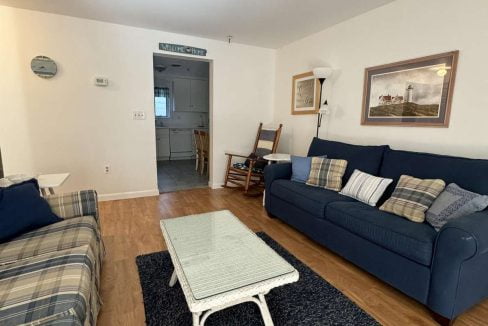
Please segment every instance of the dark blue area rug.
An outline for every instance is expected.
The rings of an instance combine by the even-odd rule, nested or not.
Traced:
[[[292,255],[264,233],[257,233],[264,241],[298,270],[300,275],[298,282],[273,289],[266,297],[267,303],[275,326],[287,325],[294,326],[305,325],[309,326],[334,325],[379,325],[374,319],[340,292]],[[172,288],[168,285],[173,269],[169,253],[165,251],[136,257],[143,295],[147,325],[183,326],[192,324],[192,316],[188,308],[182,291],[178,283]],[[206,321],[205,326],[253,326],[264,325],[258,306],[253,303],[244,303],[212,314]]]

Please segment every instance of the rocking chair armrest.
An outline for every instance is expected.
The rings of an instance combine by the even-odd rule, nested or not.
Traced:
[[[248,159],[252,160],[256,160],[254,159],[250,158],[246,155],[239,154],[235,153],[230,153],[226,152],[225,155],[232,157],[234,156]]]

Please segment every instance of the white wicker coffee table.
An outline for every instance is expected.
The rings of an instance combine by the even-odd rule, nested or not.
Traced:
[[[174,266],[174,270],[169,284],[172,286],[179,281],[189,308],[193,315],[193,326],[203,326],[207,318],[213,313],[237,304],[248,302],[254,302],[259,306],[263,320],[266,326],[272,326],[273,322],[264,296],[273,288],[297,281],[299,277],[298,271],[281,257],[241,222],[230,211],[225,210],[215,212],[161,220],[160,225]]]

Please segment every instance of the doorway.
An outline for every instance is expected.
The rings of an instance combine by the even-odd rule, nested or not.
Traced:
[[[154,85],[154,107],[156,135],[157,170],[158,188],[161,193],[197,188],[208,187],[209,175],[209,154],[208,141],[210,133],[209,92],[210,62],[187,58],[177,57],[154,54],[153,59]],[[203,142],[206,136],[207,144]]]

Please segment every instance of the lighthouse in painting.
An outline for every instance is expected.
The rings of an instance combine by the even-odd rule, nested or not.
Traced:
[[[412,85],[410,84],[409,84],[405,91],[405,102],[413,102],[413,89],[414,89]]]

